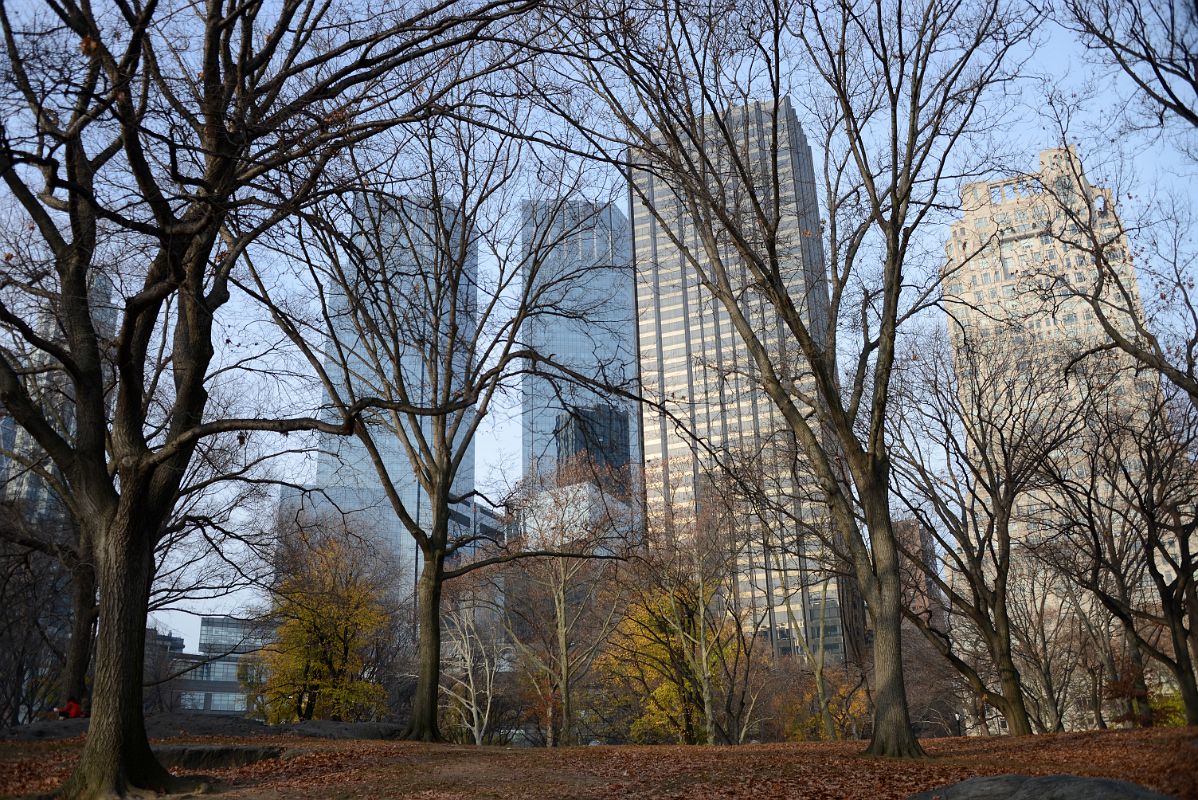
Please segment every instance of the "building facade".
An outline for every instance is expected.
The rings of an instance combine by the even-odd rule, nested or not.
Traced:
[[[451,408],[461,394],[465,374],[476,368],[474,346],[477,323],[477,234],[465,229],[459,208],[411,196],[366,200],[360,197],[354,205],[358,261],[355,274],[326,288],[326,301],[333,340],[327,343],[326,369],[343,400],[373,397],[428,408]],[[357,436],[321,435],[319,442],[314,481],[302,489],[285,489],[280,499],[280,516],[285,525],[297,514],[308,520],[332,514],[390,548],[398,577],[413,584],[421,568],[419,551],[383,488],[384,480],[368,449]],[[421,526],[431,519],[429,496],[419,484],[401,432],[411,440],[435,441],[435,417],[376,409],[364,413],[386,475],[408,514]],[[451,509],[451,536],[470,534],[487,521],[487,511],[466,500]],[[467,444],[451,492],[467,498],[474,490],[474,444]],[[449,443],[456,451],[466,435],[466,417]],[[372,281],[389,281],[386,291],[369,292]],[[342,284],[358,283],[351,303]],[[463,417],[463,412],[450,412],[447,425]],[[333,402],[326,392],[325,407]]]
[[[725,308],[699,280],[699,272],[711,266],[702,226],[713,224],[692,217],[690,190],[652,168],[636,169],[634,153],[631,183],[640,367],[644,396],[659,407],[645,412],[644,435],[647,514],[691,515],[697,523],[726,479],[729,465],[756,486],[759,502],[725,515],[740,546],[738,595],[752,610],[750,619],[770,635],[778,653],[823,651],[841,659],[862,634],[861,603],[849,582],[837,578],[815,531],[828,526],[813,480],[805,482],[792,430],[764,391],[754,363]],[[713,175],[738,175],[731,156],[750,166],[777,164],[777,241],[791,298],[814,332],[824,331],[828,312],[827,285],[811,152],[792,105],[785,98],[776,106],[762,103],[731,109],[718,122],[708,117],[696,138],[711,140],[698,160],[708,164]],[[723,265],[744,288],[744,312],[776,363],[797,363],[786,325],[771,304],[751,289],[748,268],[726,257]],[[727,200],[729,214],[752,212],[734,205],[739,197],[766,194],[774,179],[767,165],[751,187],[714,181],[709,193]],[[778,132],[777,153],[772,153],[774,130]]]
[[[1086,297],[1102,297],[1110,319],[1126,334],[1145,318],[1129,244],[1110,189],[1091,184],[1073,147],[1042,150],[1037,172],[999,180],[966,184],[961,191],[962,218],[953,224],[945,250],[943,288],[954,366],[962,390],[972,385],[973,399],[961,398],[962,414],[972,417],[971,430],[991,432],[989,441],[969,441],[972,450],[1001,446],[1000,437],[1015,434],[1015,425],[1063,426],[1104,395],[1116,399],[1130,411],[1146,414],[1159,395],[1155,379],[1140,372],[1131,357],[1117,353],[1087,359],[1073,369],[1099,380],[1070,379],[1065,370],[1079,356],[1108,339]],[[1017,507],[1011,537],[1032,544],[1060,526],[1048,491],[1031,491]]]
[[[640,461],[640,417],[638,404],[614,390],[636,391],[638,384],[635,329],[636,323],[630,235],[627,219],[613,205],[574,201],[560,202],[542,201],[523,204],[522,262],[530,276],[528,290],[547,311],[530,320],[524,335],[527,345],[550,360],[535,374],[525,375],[522,386],[522,434],[524,475],[549,471],[585,453],[604,473],[635,473]],[[595,382],[585,386],[578,377]]]
[[[943,295],[950,312],[950,329],[957,354],[965,343],[989,337],[1028,351],[1077,353],[1106,338],[1085,297],[1094,295],[1110,299],[1116,323],[1128,333],[1143,316],[1143,308],[1126,234],[1117,214],[1112,190],[1089,183],[1074,147],[1048,149],[1039,154],[1040,171],[1001,180],[966,184],[961,191],[961,218],[952,225],[945,251]]]
[[[198,653],[185,653],[182,637],[151,628],[147,629],[146,648],[146,707],[152,710],[234,715],[244,716],[251,711],[249,699],[253,690],[243,684],[243,677],[250,677],[242,663],[244,657],[261,649],[269,641],[269,632],[261,623],[224,616],[202,616]]]

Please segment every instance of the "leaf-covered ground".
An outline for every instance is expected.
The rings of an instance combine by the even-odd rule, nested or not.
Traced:
[[[791,798],[867,799],[904,798],[912,793],[978,775],[1012,773],[1035,774],[1067,773],[1127,779],[1180,798],[1198,798],[1198,728],[1033,736],[1023,739],[945,739],[924,741],[932,757],[924,762],[863,758],[861,742],[758,745],[729,748],[665,746],[578,747],[556,750],[493,747],[439,746],[387,741],[317,741],[288,735],[251,739],[210,737],[163,740],[171,743],[276,745],[288,749],[281,757],[238,768],[206,771],[223,797],[264,799],[301,798],[549,798]],[[54,742],[0,742],[0,796],[51,792],[68,772],[81,747],[82,737]]]

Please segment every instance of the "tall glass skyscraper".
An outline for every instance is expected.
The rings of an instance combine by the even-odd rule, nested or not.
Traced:
[[[450,407],[461,397],[464,377],[475,365],[474,341],[477,331],[477,234],[464,228],[457,208],[421,198],[396,197],[383,200],[359,198],[355,205],[356,251],[353,268],[326,288],[326,305],[333,337],[327,344],[326,368],[341,398],[348,401],[369,397],[428,408]],[[419,570],[419,551],[386,496],[381,475],[367,448],[357,436],[321,435],[315,479],[305,497],[290,491],[281,500],[281,516],[303,511],[305,517],[335,514],[392,547],[392,553],[414,576]],[[436,419],[377,408],[363,413],[385,471],[408,514],[421,525],[430,519],[429,498],[419,484],[400,432],[406,432],[416,451],[422,449],[417,441],[434,442]],[[468,443],[451,491],[467,497],[474,489],[474,442]],[[462,532],[479,524],[477,506],[466,501],[451,510],[452,524]],[[470,412],[452,411],[445,420],[463,419],[451,447],[460,447]],[[354,286],[349,297],[341,284]]]
[[[640,460],[640,424],[638,404],[611,392],[579,383],[565,375],[569,371],[609,386],[635,390],[638,385],[635,330],[636,321],[629,223],[613,205],[573,201],[569,202],[529,202],[523,205],[522,245],[529,290],[540,306],[554,309],[531,320],[524,333],[526,343],[554,362],[541,368],[546,374],[524,376],[522,398],[523,467],[525,475],[554,470],[556,466],[585,452],[601,469],[634,476]]]
[[[813,650],[821,641],[826,652],[845,655],[848,635],[856,636],[860,606],[855,593],[829,569],[824,548],[810,529],[827,525],[813,480],[803,478],[802,460],[789,425],[762,388],[755,364],[722,303],[699,281],[699,271],[711,269],[710,247],[728,234],[717,220],[694,216],[705,207],[684,180],[671,178],[668,167],[636,169],[636,153],[632,154],[632,208],[641,376],[645,398],[661,404],[660,411],[646,411],[644,442],[647,512],[698,513],[708,495],[728,485],[727,467],[739,470],[739,479],[754,483],[760,498],[742,513],[728,515],[738,528],[733,539],[742,543],[739,559],[741,601],[754,608],[754,623],[770,634],[778,653],[797,651],[796,638],[802,636]],[[777,207],[777,253],[790,296],[817,336],[824,330],[828,312],[828,290],[811,151],[789,100],[777,104],[753,103],[700,122],[693,147],[704,149],[691,160],[709,169],[708,196],[744,223],[742,230],[754,236],[752,195],[765,199],[766,213]],[[784,323],[728,242],[722,246],[721,262],[738,294],[744,313],[771,357],[801,387],[815,388]],[[777,206],[770,195],[776,165]],[[753,186],[741,176],[748,170]]]

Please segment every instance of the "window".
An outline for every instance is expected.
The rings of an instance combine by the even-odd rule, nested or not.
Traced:
[[[239,693],[216,692],[211,695],[211,705],[210,710],[217,711],[246,711],[246,695]]]
[[[194,678],[200,680],[234,682],[238,681],[237,663],[229,661],[217,661],[202,665],[193,671]]]
[[[188,691],[186,692],[180,692],[178,699],[180,708],[186,710],[204,710],[205,706],[205,693],[201,692]]]

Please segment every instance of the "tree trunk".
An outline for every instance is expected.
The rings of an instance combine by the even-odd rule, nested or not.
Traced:
[[[898,557],[890,522],[885,477],[876,475],[870,492],[863,497],[867,522],[870,528],[878,601],[871,611],[875,626],[874,657],[874,723],[872,740],[866,751],[868,755],[894,757],[922,757],[926,755],[913,732],[906,698],[901,643],[901,590]]]
[[[707,649],[705,621],[705,613],[701,611],[699,619],[698,637],[698,664],[703,707],[705,744],[712,745],[716,744],[715,731],[714,710],[710,664]]]
[[[1013,736],[1023,736],[1033,734],[1026,707],[1020,674],[1014,664],[1009,645],[1009,639],[1003,641],[1001,634],[997,646],[996,660],[1002,694],[1008,706],[1001,710],[1008,724],[1008,733]]]
[[[91,656],[98,614],[96,599],[96,579],[94,567],[91,563],[79,563],[72,570],[72,627],[60,679],[60,695],[63,702],[72,696],[82,703],[87,693],[86,679],[91,660]]]
[[[1101,667],[1095,667],[1089,670],[1090,676],[1090,691],[1094,722],[1096,729],[1101,730],[1106,730],[1108,726],[1103,716],[1102,699],[1103,672]]]
[[[1130,696],[1124,699],[1126,710],[1126,727],[1152,727],[1154,723],[1154,716],[1148,701],[1148,691],[1145,678],[1145,658],[1133,625],[1125,621],[1123,625],[1125,644],[1128,648],[1129,666],[1132,672],[1130,684]],[[1116,668],[1112,657],[1109,666],[1113,680],[1119,680],[1119,672]]]
[[[419,628],[418,635],[418,679],[412,707],[412,716],[404,735],[405,739],[429,742],[442,742],[438,724],[439,673],[441,656],[441,636],[440,615],[443,580],[443,549],[424,553],[424,562],[418,583],[417,595]]]
[[[975,695],[972,702],[971,708],[974,721],[974,726],[980,730],[982,735],[987,736],[991,736],[992,734],[986,709],[986,702],[980,697]]]
[[[875,676],[874,702],[875,706],[873,738],[866,752],[870,755],[894,757],[920,757],[924,754],[913,732],[905,699],[904,679],[901,652],[900,628],[901,616],[895,603],[893,608],[885,608],[890,604],[884,602],[883,607],[875,612],[874,670]]]
[[[1008,603],[1011,553],[1010,518],[1014,503],[1013,497],[1002,503],[999,518],[996,522],[996,533],[1000,550],[994,579],[993,600],[993,634],[990,638],[991,653],[997,670],[1002,694],[1006,701],[1003,714],[1007,721],[1009,735],[1016,736],[1032,735],[1033,731],[1027,710],[1021,675],[1013,659],[1011,623]]]
[[[96,547],[99,587],[100,635],[97,640],[92,714],[86,742],[78,764],[61,792],[66,798],[122,797],[137,789],[161,792],[180,789],[179,782],[162,767],[150,749],[144,725],[142,695],[145,631],[149,588],[152,575],[152,547],[144,546],[144,535],[132,521],[113,522]]]
[[[813,675],[815,688],[820,711],[821,722],[823,729],[823,738],[832,741],[838,739],[831,711],[823,666],[824,653],[821,640],[819,655],[813,659]]]
[[[558,681],[562,707],[560,745],[569,745],[573,743],[572,734],[572,717],[571,676],[570,671],[568,629],[568,610],[565,592],[565,579],[559,581],[556,587],[555,600],[557,615],[557,641],[559,665]]]
[[[1193,680],[1180,679],[1179,681],[1186,720],[1186,726],[1198,726],[1198,690],[1196,690]]]
[[[1190,656],[1184,623],[1180,613],[1170,613],[1170,609],[1166,607],[1165,611],[1170,624],[1170,630],[1175,653],[1175,661],[1170,665],[1178,682],[1186,719],[1186,726],[1198,726],[1198,683]]]

